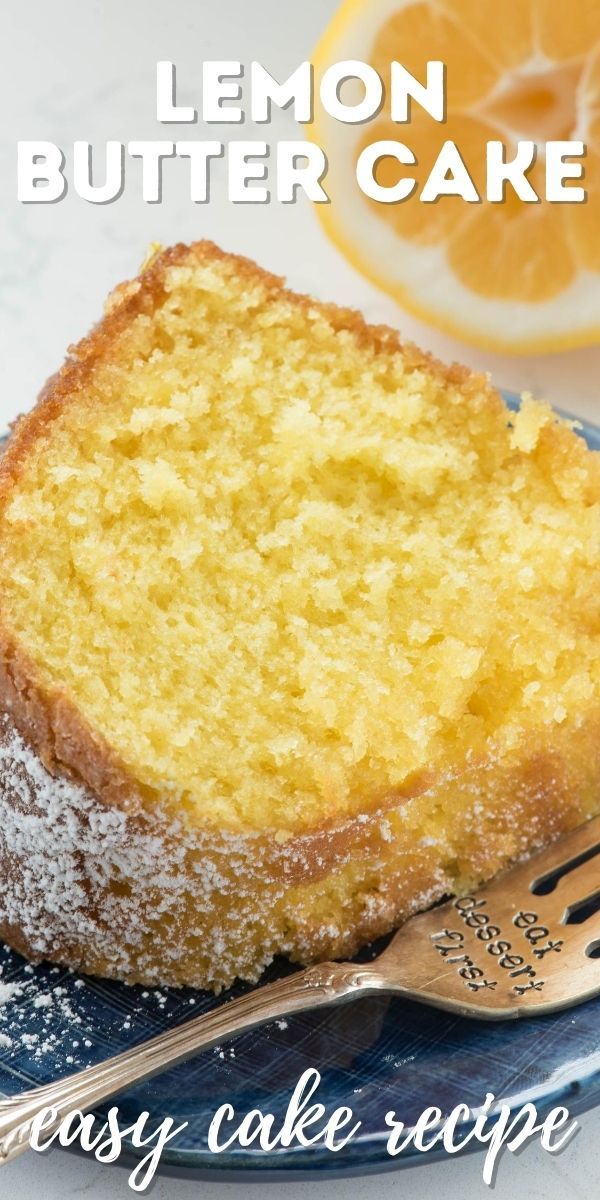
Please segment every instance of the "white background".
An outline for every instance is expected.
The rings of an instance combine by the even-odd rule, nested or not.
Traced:
[[[73,140],[85,139],[101,147],[105,140],[253,137],[269,139],[299,136],[288,113],[278,114],[271,126],[158,126],[155,117],[155,61],[169,58],[178,65],[180,103],[199,105],[202,59],[258,60],[281,79],[310,53],[338,0],[67,0],[3,0],[0,168],[0,430],[31,404],[44,381],[60,364],[69,343],[78,339],[99,316],[105,295],[117,281],[136,273],[148,244],[210,237],[228,249],[249,254],[300,289],[362,309],[371,320],[385,321],[445,359],[456,359],[490,371],[497,385],[530,390],[579,415],[600,421],[600,347],[555,356],[510,358],[485,354],[438,334],[409,317],[357,275],[326,240],[309,205],[231,205],[224,199],[224,167],[216,172],[209,205],[191,204],[185,162],[166,161],[161,205],[142,204],[139,161],[128,164],[124,194],[115,204],[92,206],[72,195],[55,205],[19,205],[16,198],[16,139],[48,139],[62,145],[69,163]],[[520,1193],[532,1200],[596,1197],[600,1174],[600,1116],[591,1113],[568,1149],[552,1160],[537,1147],[502,1159],[494,1194],[503,1199]],[[353,1181],[275,1185],[289,1200],[318,1192],[330,1200],[384,1200],[391,1195],[468,1200],[489,1194],[481,1181],[481,1159],[474,1156]],[[56,1151],[42,1157],[31,1153],[1,1171],[0,1195],[20,1200],[74,1196],[105,1198],[130,1195],[125,1171]],[[155,1182],[154,1200],[202,1195],[212,1200],[241,1195],[240,1185],[164,1179]]]

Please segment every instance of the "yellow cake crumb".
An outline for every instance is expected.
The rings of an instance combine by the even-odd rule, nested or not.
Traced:
[[[72,401],[33,448],[2,516],[2,609],[48,681],[59,681],[136,777],[153,789],[164,785],[203,817],[231,826],[297,830],[318,821],[331,775],[338,781],[325,802],[348,813],[418,770],[511,742],[515,731],[559,721],[598,687],[600,675],[598,560],[598,466],[566,425],[547,443],[543,439],[558,419],[547,406],[529,399],[511,420],[483,382],[466,404],[460,384],[410,365],[399,351],[382,354],[329,322],[322,311],[271,298],[258,283],[243,291],[226,261],[169,269],[162,305],[128,325],[107,362],[98,362],[85,394]]]

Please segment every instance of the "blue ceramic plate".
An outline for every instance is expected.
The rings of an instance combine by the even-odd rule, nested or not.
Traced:
[[[461,1101],[476,1109],[489,1091],[515,1109],[532,1099],[541,1113],[562,1102],[574,1113],[600,1103],[600,998],[556,1015],[514,1023],[485,1024],[453,1016],[396,998],[376,997],[275,1022],[203,1054],[117,1097],[121,1125],[131,1125],[142,1111],[149,1111],[153,1127],[167,1115],[188,1125],[163,1152],[162,1162],[173,1169],[225,1175],[303,1175],[314,1171],[359,1173],[431,1160],[433,1154],[405,1153],[391,1160],[386,1152],[385,1114],[392,1108],[408,1129],[426,1107],[437,1105],[445,1115]],[[242,985],[219,997],[192,990],[148,991],[85,977],[45,965],[34,968],[5,947],[0,953],[0,1091],[11,1094],[101,1060],[249,989]],[[275,1113],[277,1129],[299,1076],[309,1067],[317,1067],[323,1076],[317,1097],[331,1110],[348,1104],[362,1124],[358,1135],[338,1154],[320,1146],[263,1152],[237,1147],[217,1156],[207,1150],[207,1130],[217,1106],[229,1100],[240,1118],[254,1107]],[[592,447],[600,449],[600,430],[586,425],[581,432]],[[271,979],[292,969],[280,961],[267,974]],[[358,957],[371,957],[373,948]]]

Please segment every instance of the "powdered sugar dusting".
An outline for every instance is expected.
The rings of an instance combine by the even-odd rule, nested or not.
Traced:
[[[0,750],[0,847],[10,867],[0,898],[0,923],[21,932],[30,952],[41,958],[57,957],[76,966],[82,945],[91,964],[106,964],[102,972],[122,978],[143,976],[147,982],[182,982],[172,968],[185,951],[177,930],[190,910],[205,915],[215,892],[228,886],[196,834],[162,811],[128,813],[105,806],[84,788],[64,777],[53,777],[5,718]],[[228,960],[223,932],[216,927],[211,938],[205,921],[201,923],[203,970],[211,978],[205,959],[215,959],[217,983],[236,974]],[[227,837],[230,857],[242,848],[242,838]],[[238,874],[238,894],[244,892],[243,871]]]
[[[163,808],[124,811],[107,807],[88,790],[63,776],[52,777],[5,716],[0,719],[0,853],[5,877],[0,899],[0,925],[8,940],[34,958],[54,960],[91,973],[153,985],[227,986],[237,977],[254,982],[276,953],[331,954],[348,933],[340,915],[304,932],[282,903],[291,882],[311,879],[316,865],[323,862],[323,847],[297,841],[279,845],[253,835],[194,828]],[[368,922],[389,919],[389,896],[365,896],[364,912]],[[343,867],[351,858],[354,849],[341,826],[342,837],[335,852],[327,847],[327,868]],[[432,900],[440,897],[449,882],[441,876],[432,882]],[[391,835],[386,821],[379,833],[381,846]],[[422,906],[422,897],[414,895],[413,910]]]
[[[27,965],[17,965],[8,947],[0,947],[0,1055],[3,1062],[19,1076],[24,1070],[35,1077],[39,1063],[46,1079],[63,1074],[66,1066],[71,1070],[84,1068],[124,1041],[123,1034],[131,1032],[135,1039],[148,1034],[153,1015],[165,1011],[165,992],[145,991],[143,1000],[136,989],[131,989],[125,997],[111,993],[112,1003],[98,1002],[95,984],[88,993],[88,981],[75,977],[69,969],[45,966],[35,970]],[[174,1004],[177,993],[171,993],[167,1017]]]
[[[0,983],[0,1007],[8,1001],[21,995],[23,989],[18,983]]]

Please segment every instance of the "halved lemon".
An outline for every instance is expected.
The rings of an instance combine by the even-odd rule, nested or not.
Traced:
[[[317,80],[331,63],[354,59],[367,61],[388,81],[390,61],[397,60],[424,83],[427,60],[441,59],[447,66],[447,121],[440,125],[413,102],[410,124],[393,123],[384,110],[366,125],[342,124],[318,109],[313,134],[328,156],[327,188],[332,203],[315,206],[328,234],[356,268],[418,317],[466,341],[499,351],[521,353],[563,349],[600,342],[600,0],[401,0],[345,0],[312,56]],[[367,198],[356,183],[356,161],[365,144],[385,139],[404,141],[415,153],[419,166],[406,169],[423,185],[445,140],[455,140],[481,196],[485,196],[486,141],[503,140],[511,156],[518,140],[531,139],[538,144],[538,158],[527,176],[538,194],[544,196],[544,150],[546,141],[580,139],[587,145],[582,184],[588,193],[585,203],[523,203],[508,185],[505,203],[467,203],[458,196],[441,197],[434,205],[421,203],[416,193],[402,202],[386,205]],[[377,170],[378,183],[394,183],[402,169],[395,159],[382,159]]]

